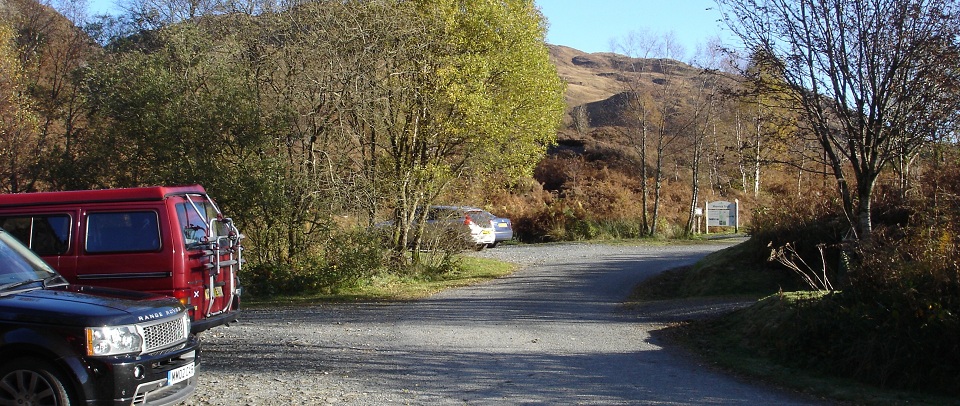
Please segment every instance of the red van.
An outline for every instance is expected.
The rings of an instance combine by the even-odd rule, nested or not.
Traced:
[[[150,292],[176,297],[189,309],[194,333],[238,320],[241,289],[238,274],[243,263],[241,241],[243,237],[230,218],[226,218],[200,185],[10,194],[0,194],[0,227],[17,237],[72,283]]]

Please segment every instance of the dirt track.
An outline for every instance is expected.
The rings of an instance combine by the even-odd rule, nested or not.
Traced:
[[[660,346],[649,334],[669,321],[725,310],[714,303],[688,302],[678,308],[661,304],[638,312],[625,312],[619,304],[638,281],[667,269],[688,264],[725,245],[712,244],[691,246],[637,247],[573,244],[498,247],[475,254],[517,262],[526,266],[514,275],[477,286],[451,290],[422,301],[408,303],[331,305],[283,309],[247,309],[239,325],[204,332],[204,363],[200,371],[200,388],[187,405],[244,405],[337,404],[361,405],[410,404],[414,405],[495,404],[783,404],[804,405],[816,402],[722,375]]]

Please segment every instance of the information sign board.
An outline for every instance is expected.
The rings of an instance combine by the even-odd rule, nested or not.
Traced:
[[[706,203],[706,232],[709,232],[709,227],[735,227],[738,232],[739,227],[738,210],[738,202],[720,201]]]

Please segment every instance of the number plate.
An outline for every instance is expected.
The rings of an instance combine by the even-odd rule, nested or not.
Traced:
[[[195,366],[193,362],[173,370],[169,371],[167,375],[167,385],[173,385],[188,379],[194,376],[195,372]]]
[[[223,288],[221,286],[217,286],[215,287],[214,288],[214,297],[217,298],[222,297],[224,296],[223,292]],[[210,299],[209,294],[209,290],[205,290],[205,297],[206,299]]]

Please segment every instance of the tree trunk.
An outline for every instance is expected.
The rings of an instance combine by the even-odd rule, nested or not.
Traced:
[[[661,138],[658,143],[657,150],[655,171],[654,178],[654,202],[652,216],[652,222],[650,225],[650,236],[655,237],[657,236],[657,228],[659,213],[663,175],[663,161],[664,147],[661,134]]]
[[[858,192],[857,226],[861,242],[869,242],[872,237],[872,204],[871,199],[876,180],[879,174],[866,174],[857,186]]]
[[[642,200],[641,211],[642,212],[641,221],[642,233],[645,235],[652,235],[653,233],[648,221],[648,201],[649,187],[647,181],[648,175],[646,165],[646,152],[647,128],[645,119],[641,126],[640,153],[640,161],[641,196]]]
[[[699,181],[700,165],[703,146],[703,137],[699,134],[695,136],[694,145],[694,154],[692,168],[692,185],[691,202],[689,207],[688,218],[685,234],[689,237],[694,234],[694,227],[696,219],[696,210],[699,205]]]
[[[762,107],[762,98],[758,95],[757,106],[756,131],[753,151],[754,169],[754,189],[753,191],[754,197],[758,197],[760,189],[761,163],[761,143],[763,134],[762,131],[763,124]]]
[[[743,149],[744,149],[742,129],[742,118],[739,111],[736,111],[735,130],[737,150],[737,163],[738,169],[741,175],[741,188],[745,194],[747,191],[747,178],[745,166]]]

